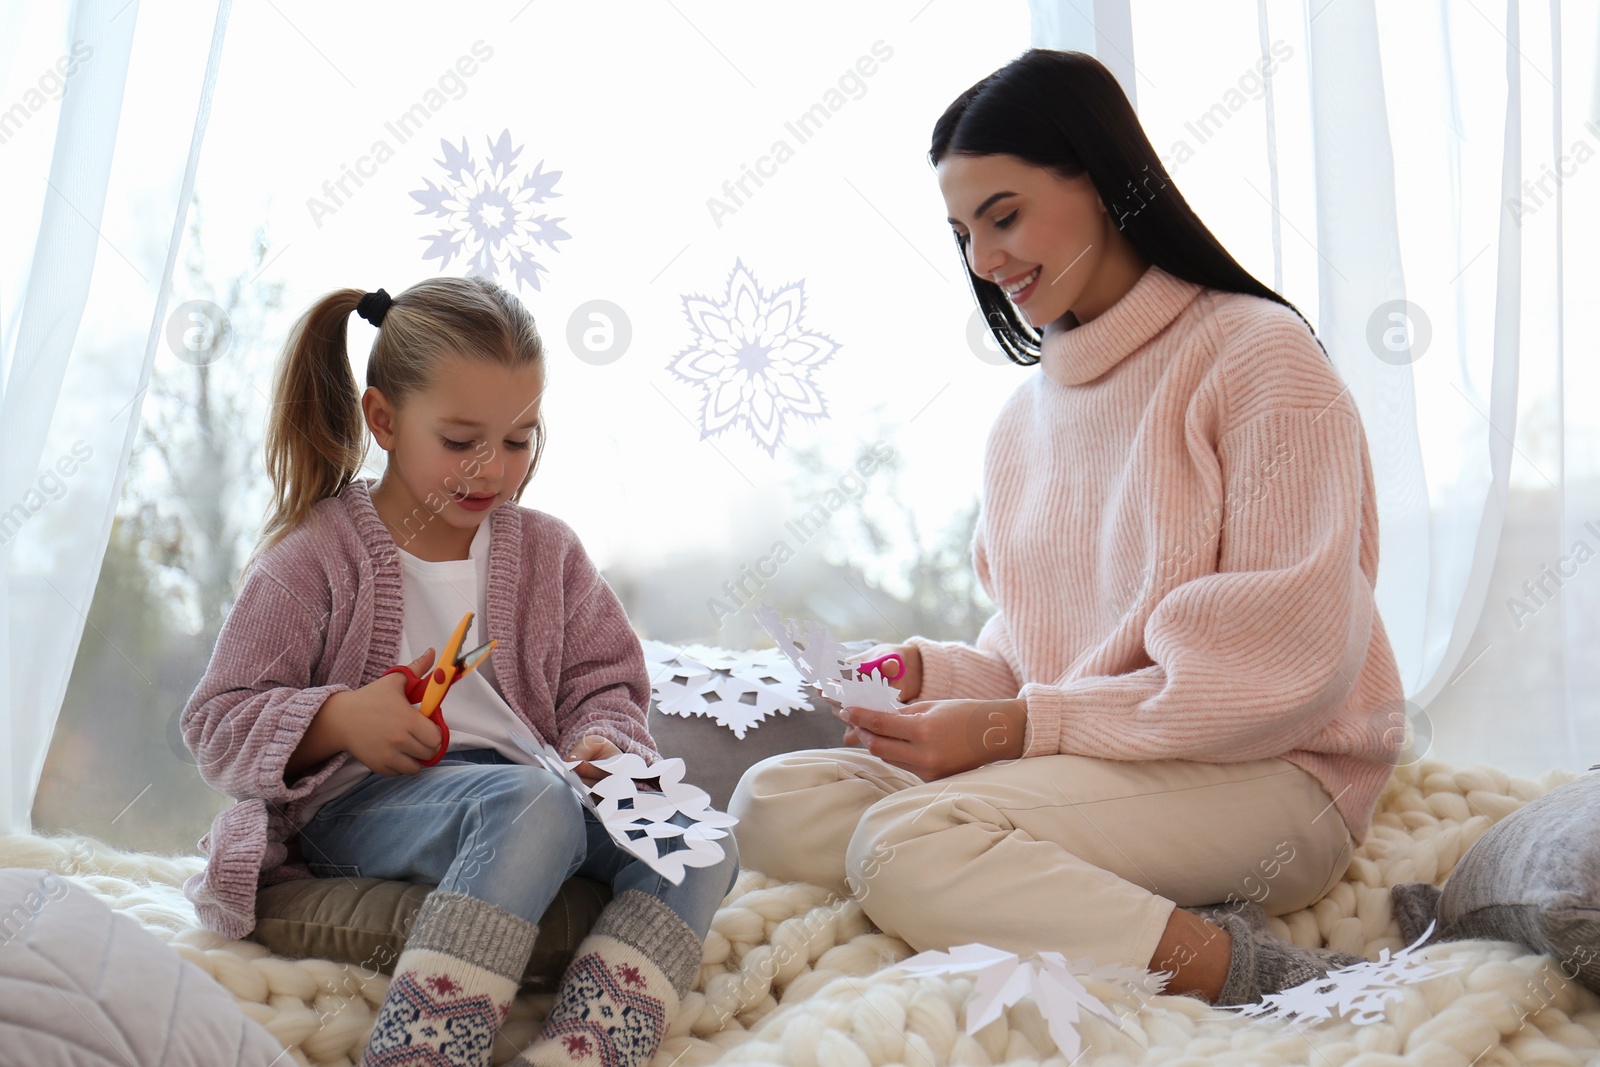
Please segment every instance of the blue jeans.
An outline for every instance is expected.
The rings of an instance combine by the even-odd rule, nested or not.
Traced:
[[[716,840],[726,854],[716,866],[686,868],[682,883],[676,885],[617,844],[605,827],[560,778],[546,768],[515,763],[491,748],[450,751],[440,762],[413,775],[369,775],[349,791],[323,806],[299,831],[300,849],[312,872],[319,876],[369,877],[427,883],[493,904],[537,924],[564,881],[578,874],[610,885],[614,895],[633,888],[662,900],[703,939],[721,902],[738,874],[737,847],[732,833]],[[693,821],[679,812],[671,821],[680,826]],[[683,846],[680,837],[666,838],[673,850]]]

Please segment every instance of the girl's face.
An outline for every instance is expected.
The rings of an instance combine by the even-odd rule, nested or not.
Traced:
[[[374,501],[401,545],[413,539],[433,549],[463,549],[492,508],[510,499],[531,466],[533,430],[539,418],[543,379],[538,367],[511,368],[483,360],[453,356],[438,361],[434,383],[409,397],[398,412],[377,389],[368,387],[362,401],[368,424],[378,444],[390,454],[382,482],[374,491]]]
[[[952,227],[962,242],[971,272],[1000,286],[1036,331],[1062,318],[1070,309],[1081,324],[1102,312],[1122,295],[1111,275],[1122,276],[1133,247],[1112,220],[1087,173],[1067,180],[1054,171],[1005,154],[971,156],[951,153],[935,167]]]

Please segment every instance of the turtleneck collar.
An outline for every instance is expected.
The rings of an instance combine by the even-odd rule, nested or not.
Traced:
[[[1052,380],[1067,386],[1081,385],[1101,376],[1124,358],[1141,348],[1161,331],[1197,296],[1203,287],[1176,277],[1152,263],[1130,290],[1108,309],[1087,323],[1044,337],[1039,365]]]

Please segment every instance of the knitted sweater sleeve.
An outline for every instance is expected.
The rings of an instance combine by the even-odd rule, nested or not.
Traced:
[[[633,752],[653,762],[662,758],[648,729],[647,711],[651,691],[642,648],[615,593],[580,546],[574,545],[567,559],[566,586],[577,594],[565,618],[562,661],[556,691],[557,748],[564,754],[571,752],[587,733],[606,736],[624,752]]]
[[[323,624],[280,581],[259,565],[253,567],[219,634],[207,669],[180,716],[180,728],[186,744],[197,758],[202,779],[213,788],[239,799],[292,800],[307,795],[344,761],[343,753],[295,779],[294,784],[285,783],[286,764],[318,711],[331,694],[351,688],[344,684],[312,685],[314,668],[323,653]]]
[[[1065,753],[1129,760],[1176,758],[1223,763],[1278,756],[1311,740],[1338,714],[1365,658],[1373,624],[1371,585],[1360,559],[1365,447],[1359,420],[1351,409],[1278,406],[1226,432],[1216,447],[1223,491],[1216,569],[1173,587],[1155,606],[1144,626],[1144,642],[1152,665],[1131,672],[1022,686],[1027,708],[1024,756]]]
[[[918,636],[907,641],[921,653],[923,678],[917,700],[970,699],[1012,699],[1017,697],[1020,683],[1015,667],[1017,660],[1008,623],[1003,613],[997,611],[982,628],[974,644],[934,641]],[[973,560],[980,586],[993,599],[981,518],[973,541]]]

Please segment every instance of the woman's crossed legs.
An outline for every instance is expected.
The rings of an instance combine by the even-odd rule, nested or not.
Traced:
[[[1175,972],[1167,990],[1215,995],[1228,971],[1228,935],[1181,909],[1188,906],[1255,901],[1271,916],[1294,911],[1319,899],[1341,878],[1354,852],[1350,835],[1327,793],[1311,775],[1281,758],[1218,765],[1179,760],[1132,762],[1060,754],[997,763],[928,783],[858,748],[804,750],[768,758],[748,769],[730,801],[745,864],[773,877],[809,881],[856,897],[875,924],[921,951],[977,942],[1024,954],[1044,950],[1111,963]]]

